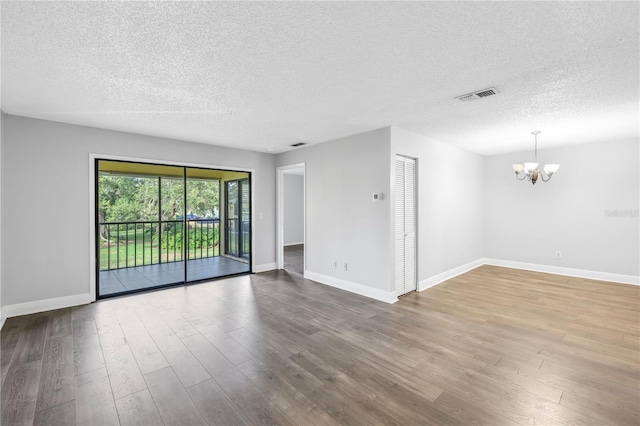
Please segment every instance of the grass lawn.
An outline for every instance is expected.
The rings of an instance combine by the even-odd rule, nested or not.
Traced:
[[[171,250],[163,249],[159,259],[158,249],[158,245],[147,241],[144,245],[139,241],[136,245],[133,241],[125,244],[123,240],[119,245],[112,244],[111,246],[101,245],[99,254],[100,270],[114,269],[178,261],[182,261],[182,253],[181,249]],[[194,259],[210,257],[219,255],[219,247],[217,243],[215,246],[203,247],[201,253],[200,248],[189,250],[189,259]]]

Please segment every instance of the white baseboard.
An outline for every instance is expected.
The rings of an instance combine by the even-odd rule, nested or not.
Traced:
[[[277,264],[274,262],[270,263],[264,264],[254,266],[253,271],[255,273],[259,273],[273,270],[277,269]]]
[[[283,244],[283,246],[287,246],[302,245],[305,243],[303,242],[298,242],[294,243],[291,243]]]
[[[87,293],[85,294],[81,294],[42,300],[3,306],[2,311],[3,318],[7,318],[24,315],[52,310],[81,305],[91,303],[91,295]]]
[[[356,283],[347,281],[308,270],[304,270],[304,278],[326,285],[344,290],[390,304],[394,303],[398,300],[395,292],[389,292],[382,290],[373,288]]]
[[[422,291],[432,287],[457,276],[464,273],[483,265],[483,259],[478,259],[468,263],[436,275],[426,279],[418,282],[418,291]]]
[[[483,265],[489,265],[517,269],[575,277],[634,285],[640,285],[640,277],[610,273],[561,267],[495,259],[487,258],[482,258],[466,264],[436,275],[427,279],[423,280],[418,283],[418,291],[422,291]]]
[[[545,265],[535,264],[497,259],[485,258],[483,264],[509,268],[526,270],[574,277],[613,282],[634,285],[640,285],[640,277],[636,276],[602,272]]]
[[[486,258],[482,258],[418,282],[418,291],[422,291],[483,265],[488,265],[575,277],[635,285],[640,285],[640,277],[635,276],[568,268]],[[7,318],[91,303],[91,294],[82,294],[9,305],[3,306],[0,312],[0,329],[2,328]],[[304,273],[304,278],[326,285],[344,290],[387,303],[394,303],[398,300],[395,292],[388,292],[307,270]],[[254,273],[263,272],[276,269],[278,265],[274,262],[255,266]]]

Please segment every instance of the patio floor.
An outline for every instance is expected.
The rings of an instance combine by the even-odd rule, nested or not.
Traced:
[[[184,281],[184,262],[174,262],[119,269],[99,272],[99,295],[102,296],[130,291],[156,287],[169,284],[180,283]],[[250,272],[250,264],[220,256],[209,258],[190,260],[187,265],[187,281],[194,281],[217,278],[228,275]]]

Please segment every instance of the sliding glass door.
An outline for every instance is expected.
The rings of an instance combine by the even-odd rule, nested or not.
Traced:
[[[242,232],[243,227],[250,229],[249,173],[242,172],[106,160],[96,160],[96,234],[97,294],[99,298],[166,286],[210,279],[231,275],[250,272],[250,255],[251,251],[250,232]],[[229,223],[229,208],[221,209],[223,187],[226,192],[231,182],[236,182],[236,202],[238,206],[234,213],[240,232],[236,235],[223,225]],[[233,252],[228,247],[236,247]]]

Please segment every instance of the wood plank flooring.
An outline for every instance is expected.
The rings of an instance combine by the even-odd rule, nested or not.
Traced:
[[[284,246],[284,270],[297,273],[302,275],[304,272],[304,244],[295,244],[297,245]]]
[[[1,332],[1,425],[130,424],[156,425],[243,424],[323,425],[342,424],[454,424],[639,425],[640,421],[640,287],[484,266],[421,293],[411,293],[392,306],[305,280],[300,275],[277,271],[102,301],[89,305],[8,319]]]

